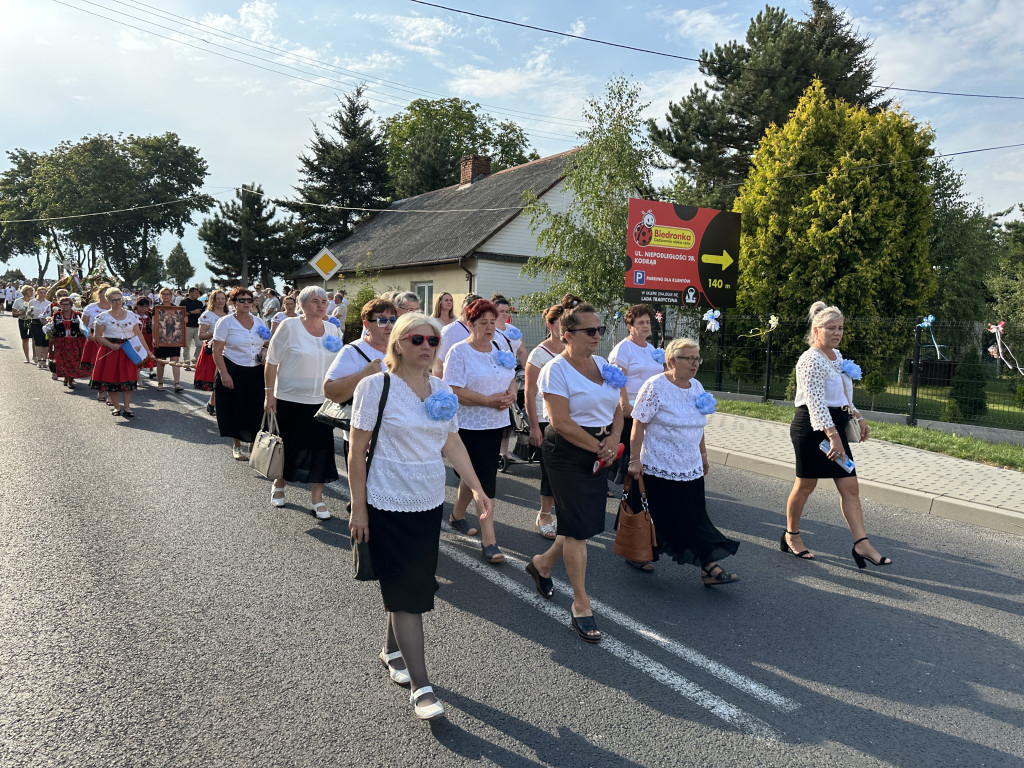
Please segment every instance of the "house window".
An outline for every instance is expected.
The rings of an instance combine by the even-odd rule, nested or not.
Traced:
[[[420,311],[429,316],[433,310],[433,282],[420,282],[412,284],[412,291],[418,295],[420,303]]]

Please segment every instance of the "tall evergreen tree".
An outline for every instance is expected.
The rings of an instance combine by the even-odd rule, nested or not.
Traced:
[[[195,270],[190,261],[180,239],[169,253],[165,263],[165,276],[180,289],[184,289],[195,274]]]
[[[652,140],[678,172],[671,195],[676,202],[730,209],[760,140],[771,125],[783,125],[814,78],[822,82],[828,94],[856,106],[880,107],[881,93],[870,86],[875,72],[868,39],[858,35],[842,12],[837,12],[829,0],[811,0],[811,16],[799,23],[782,9],[768,6],[751,20],[744,42],[732,41],[701,53],[700,72],[708,78],[704,87],[694,86],[682,100],[670,104],[664,128],[651,119],[647,125]]]
[[[356,223],[372,214],[354,209],[363,208],[377,209],[387,207],[391,194],[391,183],[387,165],[386,148],[381,129],[377,126],[364,95],[364,87],[360,85],[340,100],[341,106],[330,114],[327,128],[323,130],[314,124],[313,129],[314,136],[307,153],[299,157],[301,182],[295,189],[301,199],[296,202],[281,202],[282,207],[296,214],[297,237],[306,251],[316,251],[348,236]]]
[[[207,256],[206,266],[214,276],[229,283],[240,282],[247,285],[258,279],[265,285],[273,285],[273,277],[289,275],[297,265],[293,220],[276,220],[277,209],[266,197],[261,186],[253,182],[238,189],[234,200],[218,204],[218,212],[203,221],[198,230],[199,239],[204,243],[204,250]]]

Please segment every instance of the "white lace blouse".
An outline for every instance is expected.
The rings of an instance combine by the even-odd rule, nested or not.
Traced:
[[[696,400],[705,390],[697,379],[691,379],[689,389],[678,388],[665,374],[658,374],[648,380],[640,387],[631,418],[646,425],[640,458],[645,474],[676,481],[689,481],[703,477],[703,467],[699,448],[707,417],[696,409]]]
[[[839,350],[835,350],[836,360],[831,362],[825,355],[814,348],[810,348],[799,357],[796,369],[796,377],[797,385],[795,403],[797,407],[807,405],[812,429],[822,431],[835,426],[828,409],[846,407],[852,403],[853,381],[841,371],[843,358]]]
[[[463,388],[487,396],[507,391],[515,373],[514,368],[507,368],[497,363],[499,349],[492,346],[489,352],[479,352],[470,346],[469,341],[465,340],[453,345],[444,362],[444,381],[450,386]],[[460,419],[461,428],[471,430],[485,430],[503,428],[510,425],[509,410],[479,405],[460,405]]]
[[[458,431],[458,415],[449,420],[434,420],[427,413],[426,405],[400,377],[392,375],[377,442],[367,481],[367,502],[376,508],[396,512],[412,512],[432,510],[444,503],[446,473],[441,451],[450,433]],[[375,426],[385,374],[375,374],[359,382],[355,389],[351,422],[353,428],[372,432]],[[430,377],[431,393],[451,392],[450,387],[439,378]]]

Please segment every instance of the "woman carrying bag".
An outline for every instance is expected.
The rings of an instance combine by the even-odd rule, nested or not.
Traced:
[[[447,384],[430,374],[440,341],[441,322],[418,312],[400,316],[389,338],[385,361],[390,373],[377,373],[360,381],[355,390],[351,421],[349,468],[352,508],[349,524],[355,543],[367,542],[387,614],[384,644],[379,656],[395,684],[410,685],[415,717],[430,720],[445,711],[429,684],[426,667],[422,614],[433,609],[438,584],[435,577],[446,477],[444,455],[473,492],[481,519],[490,518],[494,503],[485,495],[458,433],[457,399]],[[367,448],[381,414],[371,467],[367,474]],[[385,378],[389,376],[387,400],[381,410]]]

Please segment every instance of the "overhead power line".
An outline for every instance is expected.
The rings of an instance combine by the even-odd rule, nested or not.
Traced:
[[[408,0],[413,3],[504,24],[597,44],[673,59],[697,63],[704,63],[702,59],[650,49],[643,48],[532,25],[452,7],[422,0]],[[870,87],[886,90],[933,95],[1006,100],[1024,100],[1024,96],[937,91],[931,90],[907,88],[871,82]],[[748,66],[746,68],[769,73],[776,71]]]

